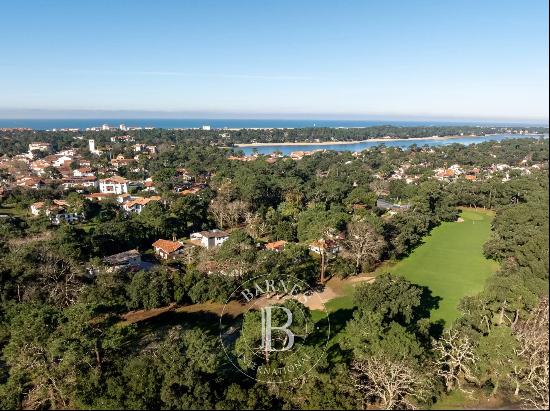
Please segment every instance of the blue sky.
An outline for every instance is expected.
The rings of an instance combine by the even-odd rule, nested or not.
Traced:
[[[163,112],[172,112],[176,115],[233,117],[382,118],[548,120],[549,69],[548,60],[548,1],[497,1],[380,1],[166,1],[28,1],[0,2],[0,117],[23,116],[66,116],[73,110],[112,110],[115,116],[119,110]],[[37,113],[27,109],[46,110]]]

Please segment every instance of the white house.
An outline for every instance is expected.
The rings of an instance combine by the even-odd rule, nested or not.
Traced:
[[[146,149],[146,145],[145,144],[138,143],[133,146],[134,153],[135,151],[136,153],[144,151]]]
[[[176,170],[178,174],[178,178],[185,182],[192,182],[195,180],[193,175],[187,170],[183,168],[180,168]]]
[[[73,170],[73,176],[76,177],[93,177],[94,175],[94,173],[90,167],[83,167]]]
[[[204,248],[210,249],[218,246],[222,244],[229,238],[229,234],[224,231],[219,230],[215,229],[210,231],[204,231],[193,233],[191,234],[190,239],[199,242],[201,246],[206,247]]]
[[[160,201],[161,197],[159,196],[153,196],[147,198],[139,197],[131,198],[123,203],[123,208],[125,211],[140,214],[144,207],[148,204],[153,201]]]
[[[52,224],[57,225],[61,224],[63,222],[70,223],[68,224],[73,223],[78,221],[82,218],[79,214],[75,213],[69,213],[65,211],[62,211],[50,217]]]
[[[96,188],[98,184],[97,183],[97,178],[94,176],[89,176],[85,177],[68,177],[62,179],[62,186],[66,189],[72,188],[74,187],[78,188],[83,187]]]
[[[52,163],[53,166],[56,167],[62,167],[65,163],[69,162],[69,163],[73,161],[73,157],[72,156],[64,155],[57,155],[54,157],[56,157]]]
[[[113,176],[108,178],[100,180],[99,187],[101,193],[105,193],[122,194],[128,193],[128,181],[122,177],[118,176]]]
[[[75,156],[76,154],[75,150],[73,149],[67,149],[65,150],[60,151],[56,154],[60,155],[71,156]]]
[[[159,239],[152,244],[156,255],[157,255],[161,258],[166,260],[170,259],[174,259],[180,254],[184,251],[184,246],[182,242]]]
[[[340,247],[334,240],[326,239],[328,240],[320,239],[322,240],[315,241],[309,244],[309,249],[313,252],[317,254],[327,253],[332,254],[336,254],[340,252]]]
[[[66,201],[62,200],[53,200],[51,205],[47,208],[44,202],[38,202],[31,205],[30,209],[32,215],[37,216],[43,213],[47,216],[49,216],[51,221],[54,225],[58,225],[63,222],[72,223],[78,221],[83,217],[77,213],[72,213],[67,211],[67,205]]]
[[[29,144],[29,154],[32,154],[32,151],[51,151],[51,145],[50,143],[38,142],[34,142]]]
[[[39,216],[42,211],[44,207],[44,202],[35,202],[37,203],[33,203],[30,207],[31,214],[34,216]],[[66,203],[65,201],[61,200],[53,200],[53,204],[58,205],[65,205]],[[44,213],[49,214],[49,210],[46,210]]]
[[[50,166],[50,163],[42,159],[40,159],[32,162],[30,166],[31,170],[35,173],[39,175],[45,174],[44,173],[45,169]]]

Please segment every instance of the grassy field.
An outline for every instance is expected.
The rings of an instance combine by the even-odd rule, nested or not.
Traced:
[[[424,243],[409,256],[391,268],[392,274],[400,275],[415,283],[429,287],[434,296],[440,297],[439,308],[431,312],[433,320],[443,319],[448,326],[460,315],[456,307],[463,296],[473,295],[481,291],[487,278],[498,268],[498,264],[483,257],[482,247],[489,237],[493,213],[483,210],[463,209],[461,215],[463,222],[447,222],[434,229],[430,235],[424,239]]]

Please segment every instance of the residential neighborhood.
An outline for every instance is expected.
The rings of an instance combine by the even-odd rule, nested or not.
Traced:
[[[82,201],[93,203],[113,202],[123,213],[139,215],[153,203],[167,205],[166,190],[161,196],[156,184],[161,181],[138,164],[145,159],[152,161],[158,156],[156,146],[140,142],[131,134],[111,136],[105,145],[97,145],[95,140],[74,136],[73,140],[87,143],[81,148],[65,148],[55,151],[52,144],[40,141],[29,142],[26,152],[0,157],[0,167],[6,176],[1,183],[3,194],[17,187],[34,190],[40,190],[50,185],[57,185],[66,192],[74,192],[81,196],[81,201],[71,205],[62,197],[32,203],[29,207],[29,215],[34,217],[47,216],[53,225],[83,223],[88,219],[82,208]],[[397,196],[392,198],[386,188],[398,180],[413,186],[429,178],[446,183],[463,180],[466,184],[498,178],[503,182],[509,181],[512,175],[528,175],[545,167],[544,163],[534,161],[528,155],[515,165],[495,161],[472,165],[456,163],[431,168],[425,158],[435,154],[434,147],[423,148],[411,158],[404,159],[391,170],[373,173],[373,184],[380,187],[374,206],[389,216],[408,211],[413,205]],[[159,260],[173,260],[180,256],[184,248],[198,246],[209,251],[223,244],[231,236],[227,231],[214,226],[209,230],[196,231],[174,241],[158,239],[152,247]],[[188,167],[177,167],[169,186],[172,194],[182,196],[200,196],[203,191],[209,189],[209,181],[216,172],[194,174]],[[287,160],[304,161],[305,157],[327,153],[322,148],[308,151],[293,151],[286,155],[275,152],[268,156],[256,154],[242,156],[230,154],[226,157],[228,161],[261,162],[274,166]],[[318,238],[306,245],[312,252],[318,254],[337,255],[345,239],[345,232],[340,239]],[[281,252],[289,241],[278,240],[262,245],[266,250]],[[128,157],[121,153],[113,157],[110,151],[112,142],[136,156]],[[355,201],[352,205],[355,211],[366,210],[370,207],[367,203]],[[365,153],[353,152],[354,161],[361,161]],[[318,172],[318,179],[329,179],[330,172]],[[390,150],[383,147],[378,151],[384,155]],[[105,157],[112,158],[108,163],[101,160]],[[122,170],[126,177],[119,175]],[[231,213],[229,207],[226,212]]]

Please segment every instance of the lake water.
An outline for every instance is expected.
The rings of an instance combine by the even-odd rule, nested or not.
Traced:
[[[466,145],[491,141],[499,141],[512,138],[541,138],[541,135],[494,134],[496,135],[488,135],[480,137],[464,137],[448,139],[437,139],[432,140],[424,139],[411,139],[395,141],[375,142],[362,142],[346,144],[329,144],[280,146],[274,145],[244,147],[240,148],[247,156],[256,151],[261,154],[269,154],[278,151],[286,155],[296,151],[310,151],[320,149],[339,151],[349,151],[354,152],[381,145],[388,147],[394,147],[407,148],[413,145],[422,146],[441,146],[453,144],[461,144]],[[548,138],[547,134],[542,138]]]

